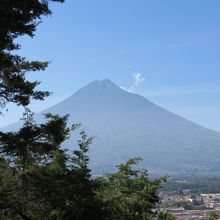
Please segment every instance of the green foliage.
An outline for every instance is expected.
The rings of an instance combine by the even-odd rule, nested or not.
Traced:
[[[179,177],[173,177],[169,179],[168,180],[163,186],[162,191],[164,191],[168,193],[173,194],[181,195],[185,190],[192,194],[211,193],[219,193],[220,191],[220,180],[219,176],[181,176]]]
[[[159,220],[175,220],[176,219],[175,216],[169,213],[165,212],[160,212],[157,217],[156,219]]]
[[[7,159],[8,162],[15,168],[19,170],[24,170],[37,164],[47,164],[50,160],[53,151],[59,149],[61,144],[67,137],[71,129],[66,127],[67,121],[67,116],[61,117],[49,115],[45,115],[48,121],[44,124],[36,125],[28,115],[27,121],[21,129],[17,132],[8,132],[6,133],[0,132],[0,152],[2,157]]]
[[[212,211],[208,212],[206,216],[205,215],[204,220],[216,220],[220,219],[220,211]]]
[[[56,115],[46,115],[47,120],[45,124],[38,125],[29,118],[22,128],[18,132],[0,133],[1,158],[0,193],[0,204],[4,204],[0,209],[0,219],[74,219],[78,220],[87,219],[101,219],[102,213],[101,203],[98,200],[95,193],[98,188],[98,185],[95,180],[91,179],[90,169],[88,167],[88,147],[92,139],[87,137],[84,131],[80,132],[81,138],[78,143],[80,149],[68,154],[65,150],[62,150],[60,144],[68,138],[69,134],[76,126],[69,128],[66,125],[68,116],[60,117]]]
[[[105,218],[110,220],[114,219],[127,220],[139,220],[150,219],[155,215],[152,211],[155,205],[159,202],[159,198],[157,194],[157,191],[160,187],[161,182],[164,180],[163,178],[159,179],[151,180],[148,178],[148,174],[146,170],[137,170],[132,167],[142,159],[138,158],[133,158],[135,159],[130,159],[127,163],[118,165],[115,173],[108,174],[104,177],[98,178],[102,186],[98,192],[98,196],[102,201],[107,210],[108,216]]]
[[[41,17],[51,15],[51,11],[49,8],[49,1],[45,0],[23,0],[25,1],[17,0],[1,0],[0,3],[0,107],[4,108],[7,103],[10,102],[25,106],[28,105],[31,99],[37,99],[41,100],[50,94],[46,91],[41,91],[35,90],[36,86],[40,83],[36,81],[32,82],[27,80],[25,75],[27,72],[34,71],[44,70],[47,66],[48,62],[33,61],[29,61],[15,53],[15,51],[20,49],[21,45],[15,42],[16,39],[21,36],[26,35],[33,37],[35,32],[38,25],[41,21]],[[62,2],[65,0],[52,0],[55,2]]]

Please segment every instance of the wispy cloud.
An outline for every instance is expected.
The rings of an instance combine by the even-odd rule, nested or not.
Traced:
[[[133,74],[132,75],[134,83],[135,88],[136,87],[140,85],[139,84],[145,81],[145,79],[142,75],[141,73],[137,72]]]
[[[132,92],[131,93],[135,92],[135,90],[139,85],[145,81],[145,77],[139,72],[136,72],[131,75],[132,79],[133,82],[131,86],[127,88],[123,86],[119,87],[122,89],[128,92]],[[132,67],[131,63],[128,67],[131,69]]]

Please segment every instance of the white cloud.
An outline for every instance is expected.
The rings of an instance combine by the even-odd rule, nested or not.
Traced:
[[[136,89],[140,84],[141,83],[145,81],[145,79],[140,72],[137,72],[132,74],[133,81],[132,85],[128,88],[126,88],[122,86],[120,86],[120,88],[128,92],[133,93],[134,93]],[[132,68],[132,67],[130,64],[131,68]]]
[[[131,69],[132,67],[131,63],[130,65],[129,63],[128,68]]]
[[[133,74],[132,75],[134,82],[134,86],[136,87],[141,83],[145,81],[145,78],[141,75],[142,74],[138,72]]]

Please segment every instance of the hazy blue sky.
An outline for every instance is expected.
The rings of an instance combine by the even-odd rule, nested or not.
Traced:
[[[185,0],[181,1],[173,0],[66,0],[65,4],[53,4],[54,17],[45,18],[38,30],[35,39],[23,38],[18,41],[24,45],[20,53],[32,59],[49,60],[53,62],[45,72],[30,74],[30,78],[42,81],[41,88],[48,89],[55,93],[47,101],[32,104],[33,110],[38,111],[58,102],[71,94],[81,87],[93,80],[109,78],[120,86],[142,95],[159,105],[199,124],[220,131],[220,0]],[[1,126],[16,121],[20,113],[16,108],[10,106],[10,110],[1,120]]]

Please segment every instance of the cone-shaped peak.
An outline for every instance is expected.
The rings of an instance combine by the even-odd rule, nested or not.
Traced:
[[[97,80],[93,81],[86,86],[87,87],[99,87],[103,89],[116,88],[120,89],[120,87],[118,86],[110,80],[109,79],[105,79],[103,80]]]
[[[121,88],[110,80],[109,79],[106,79],[102,80],[97,80],[93,81],[87,85],[76,92],[75,94],[79,94],[78,95],[83,93],[90,94],[102,94],[107,92],[108,93],[120,92],[124,91]]]

